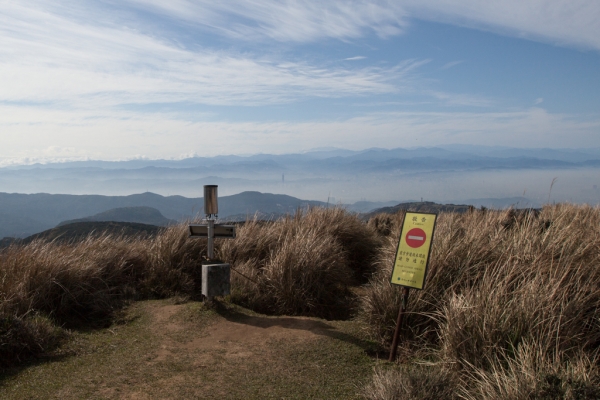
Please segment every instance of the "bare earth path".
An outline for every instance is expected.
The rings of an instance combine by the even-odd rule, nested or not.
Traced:
[[[129,308],[122,323],[100,330],[73,333],[73,339],[57,354],[44,361],[12,373],[0,380],[0,398],[109,398],[142,399],[171,398],[175,399],[318,398],[355,398],[366,381],[370,380],[373,366],[378,362],[372,355],[375,345],[362,339],[353,321],[330,321],[300,317],[270,317],[253,313],[240,307],[225,305],[209,308],[202,303],[192,302],[181,304],[166,300],[139,302]]]

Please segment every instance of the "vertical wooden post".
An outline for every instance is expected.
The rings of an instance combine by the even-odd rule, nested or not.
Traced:
[[[398,315],[391,348],[390,351],[389,360],[390,362],[395,361],[397,351],[399,336],[403,320],[403,317],[405,313],[408,299],[409,292],[409,288],[405,287],[402,287],[402,300]]]

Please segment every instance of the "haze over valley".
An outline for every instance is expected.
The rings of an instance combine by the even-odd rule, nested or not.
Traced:
[[[37,164],[0,168],[0,192],[11,193],[91,194],[119,196],[150,192],[165,196],[178,195],[192,198],[202,196],[202,187],[206,184],[217,184],[221,195],[231,195],[247,191],[290,195],[305,200],[315,200],[333,204],[351,204],[362,201],[373,202],[397,202],[417,200],[480,205],[491,199],[507,199],[496,204],[498,208],[514,205],[520,207],[537,207],[548,202],[568,202],[597,204],[600,200],[600,149],[520,149],[500,147],[466,146],[442,146],[429,148],[397,149],[371,149],[357,151],[329,148],[294,154],[271,155],[196,157],[174,160],[89,161]]]

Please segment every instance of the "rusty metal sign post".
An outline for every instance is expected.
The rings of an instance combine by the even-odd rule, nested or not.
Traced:
[[[395,260],[392,272],[391,283],[402,286],[402,300],[398,315],[390,352],[389,361],[394,361],[396,357],[400,331],[407,306],[409,293],[409,289],[413,288],[421,291],[424,287],[437,215],[436,214],[407,212],[404,218]]]

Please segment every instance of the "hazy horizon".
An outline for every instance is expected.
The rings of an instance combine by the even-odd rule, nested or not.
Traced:
[[[537,207],[550,202],[568,202],[595,205],[600,204],[599,184],[589,184],[598,181],[598,169],[590,169],[582,171],[557,170],[541,171],[529,171],[525,180],[522,175],[504,171],[459,173],[442,173],[435,175],[428,175],[429,180],[425,182],[423,177],[398,177],[391,186],[389,180],[383,179],[379,181],[364,180],[328,182],[324,183],[288,180],[285,185],[274,179],[270,182],[228,185],[219,183],[219,195],[224,196],[236,194],[246,191],[256,191],[264,193],[285,194],[305,200],[330,201],[331,204],[352,204],[359,201],[384,202],[427,201],[462,204],[474,199],[499,199],[523,197],[531,201],[531,204],[518,204],[522,207],[533,206]],[[23,190],[13,187],[2,191],[8,193],[34,194],[38,193],[61,194],[122,196],[150,192],[166,196],[203,197],[203,184],[213,184],[222,179],[207,179],[196,186],[187,185],[175,191],[173,187],[164,187],[159,184],[151,185],[138,184],[128,188],[121,187],[115,188],[110,185],[97,185],[98,191],[79,186],[71,189],[53,184],[54,190],[47,186],[39,186],[39,190],[31,189],[24,185]],[[521,181],[518,185],[514,184],[517,176]],[[465,184],[465,175],[468,180]]]
[[[350,204],[360,201],[380,202],[429,201],[444,203],[468,203],[481,199],[517,199],[515,205],[521,207],[532,206],[536,207],[549,202],[569,202],[595,204],[600,203],[600,149],[521,149],[493,146],[444,146],[440,147],[403,149],[369,149],[354,151],[336,148],[319,149],[312,152],[272,155],[225,156],[176,160],[138,160],[115,162],[88,161],[0,168],[0,192],[29,193],[123,195],[151,192],[166,196],[202,197],[203,184],[218,184],[222,196],[248,191],[289,195],[306,200]],[[512,200],[507,200],[501,204],[510,205]]]
[[[157,157],[139,156],[119,158],[94,158],[90,157],[82,158],[53,158],[37,160],[26,159],[4,163],[0,162],[0,169],[5,168],[7,169],[39,165],[44,166],[52,165],[57,166],[85,162],[98,162],[115,163],[133,161],[180,161],[198,158],[215,159],[223,157],[232,157],[249,158],[259,156],[276,156],[314,153],[312,154],[337,152],[358,153],[373,150],[392,150],[401,149],[408,150],[433,149],[451,149],[459,151],[473,149],[473,154],[481,154],[485,155],[485,151],[500,150],[515,150],[519,151],[536,150],[562,151],[569,152],[578,152],[588,154],[592,156],[600,158],[600,146],[596,147],[559,147],[521,146],[523,147],[510,146],[476,145],[451,143],[446,145],[434,146],[390,147],[368,147],[356,149],[352,149],[332,146],[309,148],[291,152],[270,152],[236,153],[210,154],[205,155],[191,154],[169,157]]]

